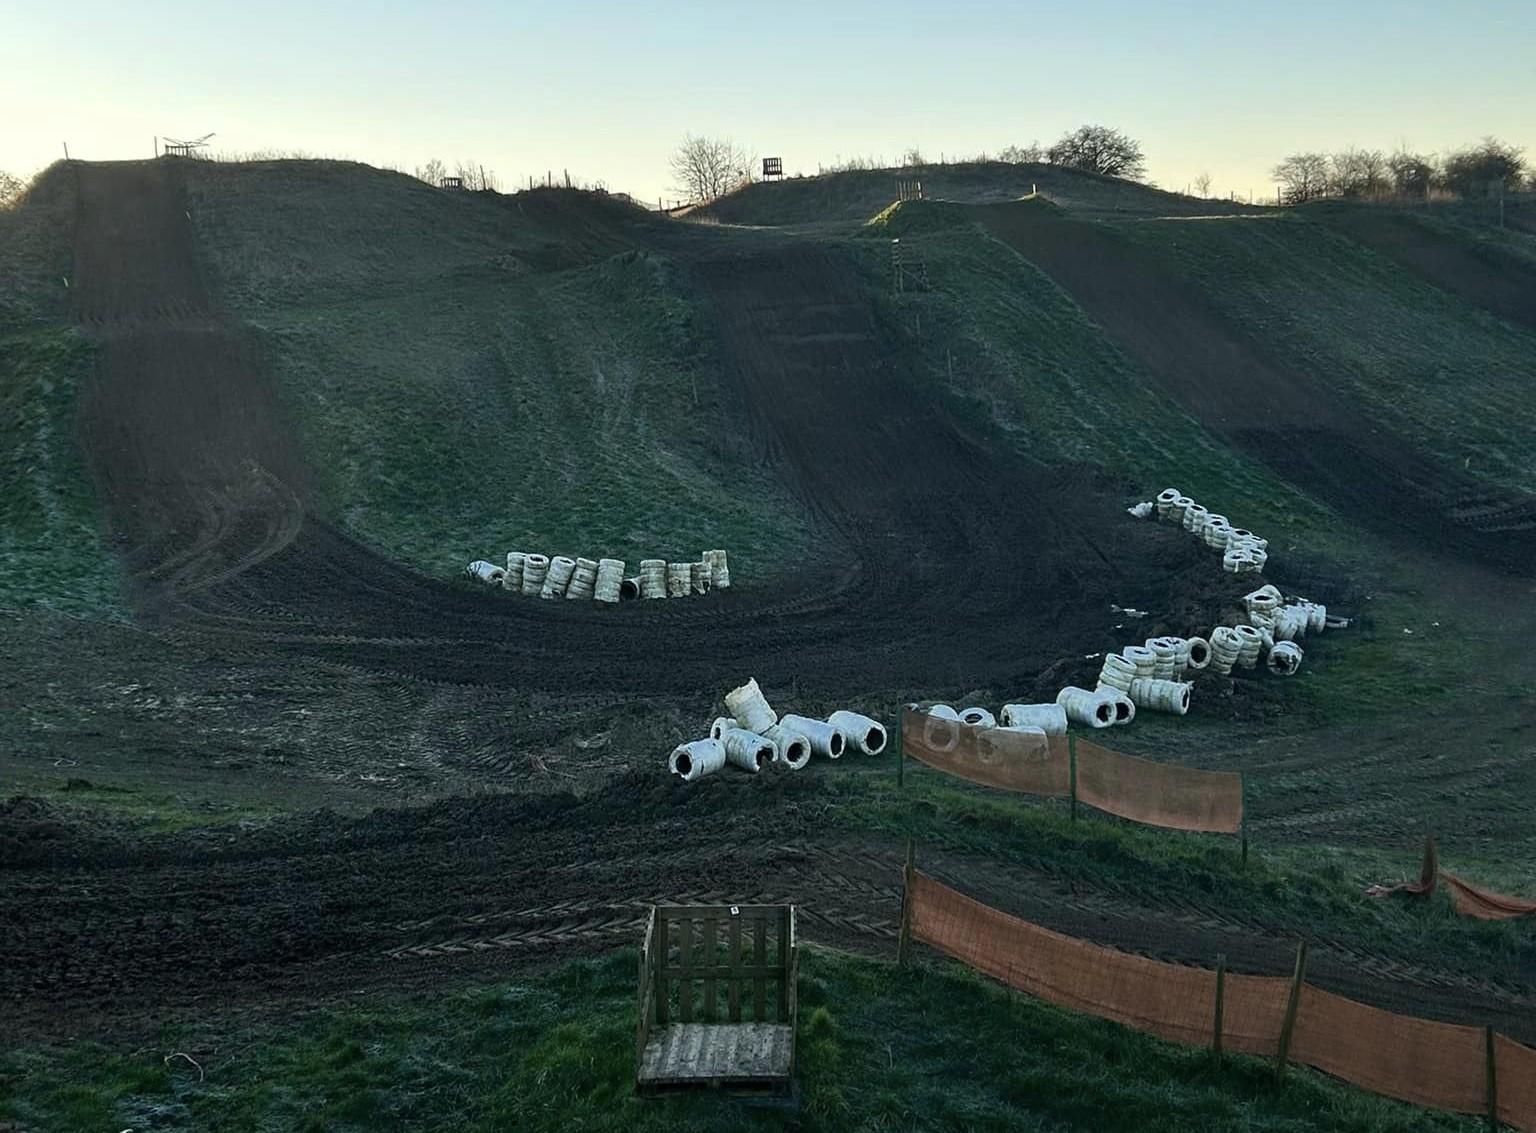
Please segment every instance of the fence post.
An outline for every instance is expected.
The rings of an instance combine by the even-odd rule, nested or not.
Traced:
[[[1487,1117],[1487,1122],[1490,1133],[1497,1133],[1499,1128],[1495,1047],[1495,1035],[1492,1027],[1488,1025],[1485,1029],[1485,1046]]]
[[[1276,1065],[1276,1081],[1283,1079],[1292,1039],[1305,973],[1307,954],[1307,942],[1303,938],[1298,944],[1293,981],[1291,986],[1285,1015],[1279,1040]]]
[[[909,838],[906,843],[905,860],[903,870],[903,891],[898,948],[898,966],[905,968],[907,964],[910,934],[911,908],[911,887],[914,864],[914,842]]]
[[[1246,796],[1246,777],[1241,782],[1242,817],[1240,823],[1240,864],[1242,869],[1246,870],[1248,863],[1248,837],[1246,825],[1248,812]]]
[[[1071,821],[1076,822],[1078,817],[1076,733],[1068,733],[1069,760],[1070,812]]]
[[[1225,954],[1218,954],[1217,960],[1215,994],[1212,1049],[1214,1060],[1219,1063],[1222,1057],[1224,1018],[1224,991],[1226,960]]]
[[[898,719],[898,726],[896,730],[896,752],[898,768],[898,787],[904,787],[904,777],[905,757],[903,736],[906,716],[909,709],[904,706],[901,710]]]

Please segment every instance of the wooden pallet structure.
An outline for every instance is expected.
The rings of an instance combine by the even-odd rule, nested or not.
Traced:
[[[795,1058],[797,951],[793,905],[731,906],[659,905],[650,909],[639,964],[639,1018],[636,1044],[637,1090],[645,1095],[706,1088],[753,1094],[783,1094],[790,1090]]]

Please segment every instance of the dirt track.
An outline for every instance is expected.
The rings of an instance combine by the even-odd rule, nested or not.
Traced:
[[[1302,373],[1271,360],[1176,273],[1139,248],[1095,226],[1033,205],[1007,204],[975,209],[986,228],[1045,271],[1129,354],[1139,360],[1185,410],[1296,486],[1392,542],[1434,547],[1526,579],[1536,558],[1536,504],[1528,498],[1503,498],[1478,483],[1418,455],[1411,445],[1383,430],[1345,396]]]
[[[259,360],[201,283],[172,165],[81,166],[76,313],[103,345],[102,371],[84,406],[82,426],[119,550],[158,633],[152,645],[204,670],[239,674],[228,692],[245,713],[286,711],[286,687],[328,675],[312,695],[341,702],[372,689],[368,711],[402,713],[435,687],[460,695],[442,724],[450,745],[469,746],[462,712],[472,706],[480,751],[516,751],[543,737],[548,717],[647,701],[703,718],[724,680],[753,673],[813,711],[848,695],[881,701],[935,689],[1006,688],[1020,697],[1060,687],[1056,661],[1119,643],[1111,602],[1208,623],[1225,588],[1214,558],[1178,533],[1128,519],[1116,487],[1081,471],[1037,469],[958,429],[891,351],[838,254],[806,243],[694,241],[684,263],[719,326],[723,382],[769,463],[816,517],[826,553],[782,588],[604,610],[564,603],[500,603],[387,563],[306,511],[308,477]],[[240,835],[173,835],[145,842],[58,843],[51,817],[16,803],[0,824],[29,865],[5,873],[6,920],[19,927],[0,952],[0,995],[23,1033],[61,1034],[92,1018],[148,1019],[217,1002],[303,1001],[349,989],[422,985],[630,940],[638,904],[653,896],[797,900],[813,937],[870,948],[889,947],[896,917],[897,848],[874,841],[853,848],[825,837],[815,775],[677,791],[648,772],[622,777],[590,796],[465,798],[346,821],[329,814]],[[1064,893],[1049,873],[991,867],[956,854],[933,865],[980,894],[1060,929],[1200,963],[1224,949],[1237,967],[1271,971],[1285,950],[1270,927],[1233,923],[1209,908],[1149,909],[1126,893]],[[1322,984],[1388,1006],[1497,1023],[1512,1035],[1533,1037],[1515,991],[1381,959],[1410,990],[1392,990],[1350,956],[1324,951],[1316,972]],[[337,734],[336,747],[383,741]]]

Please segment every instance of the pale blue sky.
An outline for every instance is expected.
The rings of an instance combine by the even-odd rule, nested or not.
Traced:
[[[782,155],[789,172],[856,155],[966,154],[1055,136],[1086,121],[1119,126],[1144,142],[1152,178],[1173,189],[1208,170],[1217,191],[1271,192],[1267,169],[1288,151],[1356,145],[1441,150],[1492,133],[1536,151],[1536,0],[1478,0],[1430,4],[1345,0],[1252,4],[1082,0],[1069,4],[806,0],[534,4],[472,0],[425,2],[74,0],[69,4],[0,0],[0,167],[26,174],[60,156],[66,139],[74,156],[103,159],[148,156],[153,135],[193,136],[217,130],[216,145],[239,151],[279,148],[409,167],[432,157],[477,159],[510,183],[553,167],[650,200],[669,190],[666,155],[685,132],[728,134],[757,153]]]

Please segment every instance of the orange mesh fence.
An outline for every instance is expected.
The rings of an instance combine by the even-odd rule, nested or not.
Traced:
[[[1458,914],[1482,920],[1507,920],[1536,913],[1536,900],[1498,894],[1470,883],[1448,872],[1441,871],[1440,878],[1449,889],[1454,907]]]
[[[1215,1023],[1215,972],[1159,962],[1065,936],[996,910],[913,870],[908,879],[906,905],[910,938],[930,944],[985,974],[1046,1001],[1188,1045],[1210,1046]],[[1288,1057],[1374,1092],[1413,1103],[1461,1113],[1484,1113],[1489,1105],[1485,1030],[1405,1016],[1361,1004],[1303,984]],[[1273,1057],[1278,1051],[1292,982],[1287,978],[1228,975],[1224,982],[1222,1035],[1224,1050]],[[1536,1133],[1536,1051],[1498,1036],[1494,1037],[1499,1118],[1518,1129]]]
[[[1483,1113],[1487,1109],[1485,1032],[1480,1028],[1438,1022],[1390,1013],[1304,984],[1292,1041],[1291,1058],[1377,1093],[1417,1104],[1463,1113]]]
[[[1497,1093],[1497,1110],[1499,1119],[1515,1128],[1536,1133],[1536,1051],[1499,1035],[1494,1037]]]
[[[1100,810],[1141,823],[1179,830],[1238,833],[1243,820],[1243,785],[1239,773],[1206,771],[1159,763],[1115,752],[1082,739],[1076,743],[1076,798]],[[980,784],[1033,795],[1064,798],[1072,793],[1072,760],[1066,736],[1037,737],[1003,728],[981,728],[919,712],[905,711],[902,718],[903,753],[937,769]]]
[[[1214,772],[1156,762],[1112,751],[1086,740],[1078,740],[1076,754],[1076,789],[1078,799],[1108,813],[1150,825],[1181,830],[1236,833],[1241,829],[1243,817],[1243,787],[1241,775],[1231,772]]]
[[[902,753],[949,774],[984,785],[1035,795],[1066,797],[1070,792],[1070,764],[1065,737],[1040,737],[1000,728],[978,728],[955,721],[908,711],[902,716]]]

